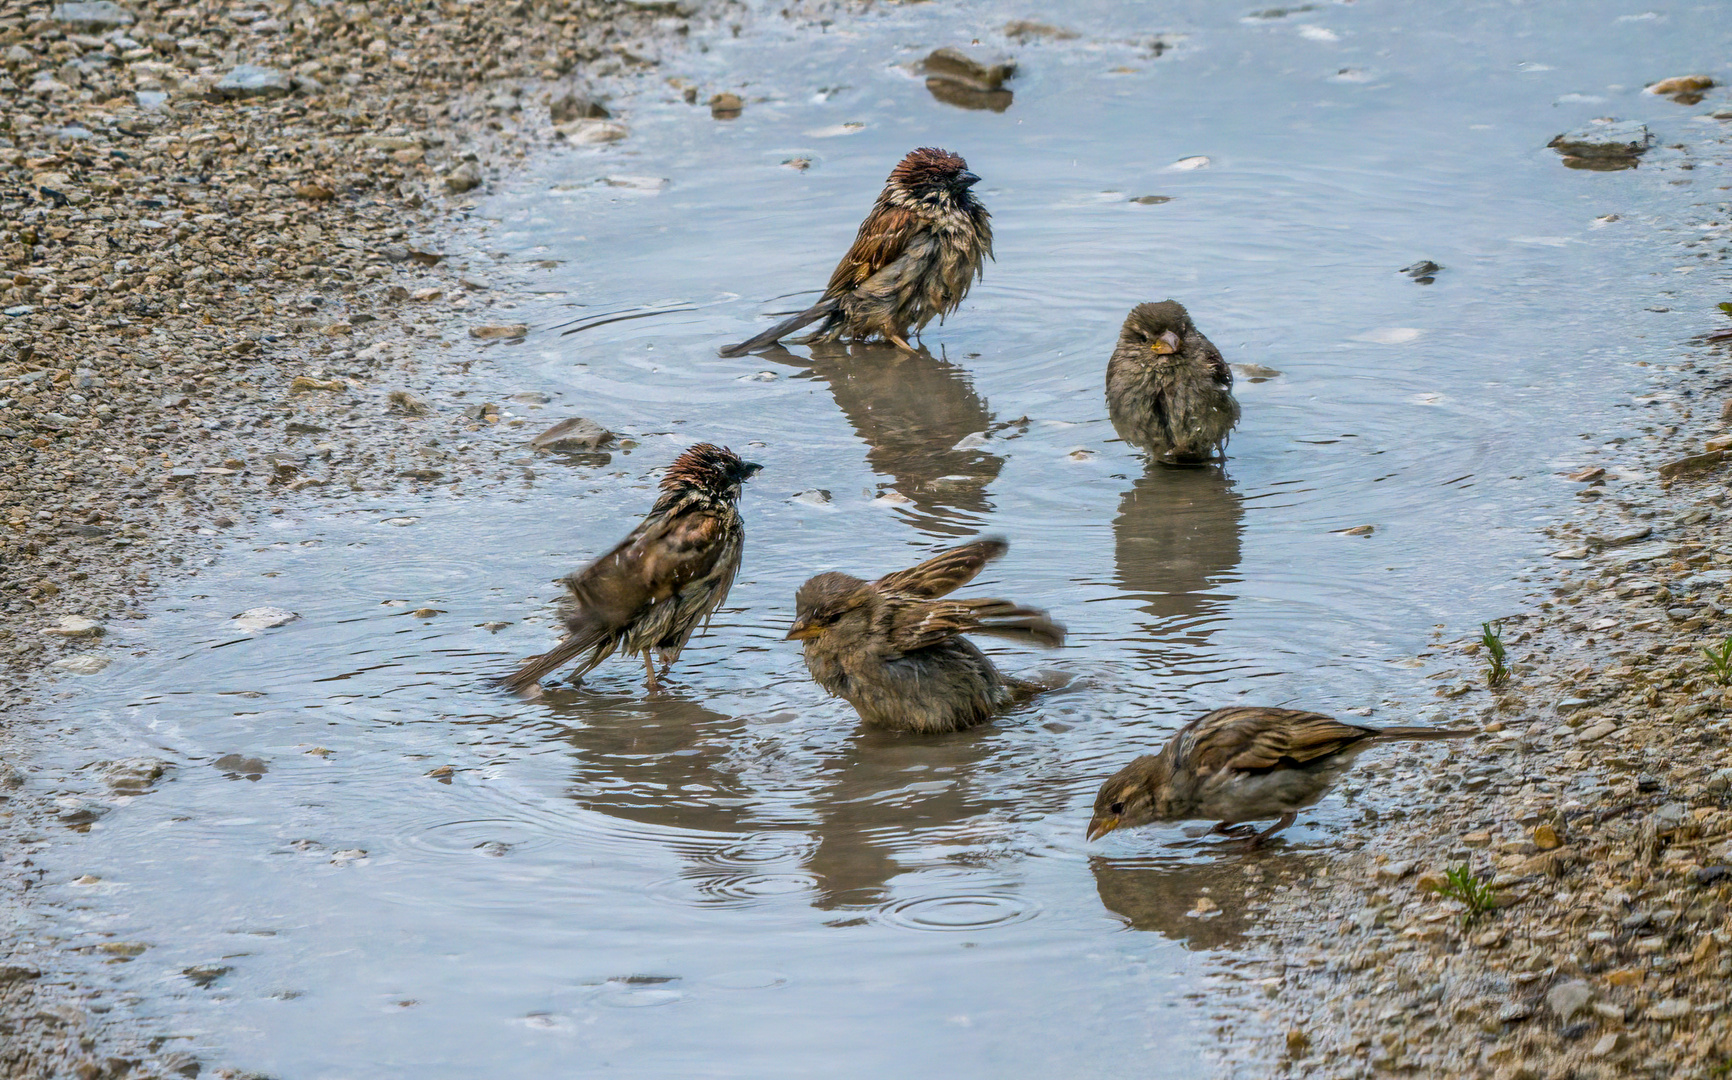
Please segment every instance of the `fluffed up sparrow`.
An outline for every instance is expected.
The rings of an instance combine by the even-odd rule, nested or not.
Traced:
[[[660,480],[661,493],[648,516],[612,550],[563,580],[569,591],[560,611],[568,633],[551,651],[529,659],[501,684],[520,693],[538,685],[543,677],[575,659],[574,683],[616,651],[643,654],[649,687],[657,685],[652,649],[666,667],[674,661],[695,629],[725,600],[741,562],[744,532],[737,505],[743,483],[762,467],[742,460],[729,449],[705,443],[693,446],[677,457]]]
[[[1215,346],[1194,326],[1185,308],[1174,300],[1137,305],[1125,319],[1107,370],[1106,395],[1111,421],[1121,437],[1163,463],[1199,463],[1224,455],[1225,442],[1240,416],[1240,408],[1232,394],[1232,373]]]
[[[1358,754],[1376,744],[1400,740],[1426,740],[1464,737],[1477,733],[1469,730],[1402,727],[1379,729],[1347,724],[1316,713],[1278,708],[1236,707],[1215,710],[1181,728],[1158,754],[1139,757],[1108,779],[1099,790],[1086,836],[1091,841],[1114,830],[1159,822],[1216,819],[1215,832],[1259,841],[1292,824],[1299,810],[1315,805],[1349,768]],[[1279,819],[1260,834],[1242,822]]]
[[[816,304],[746,341],[720,350],[722,356],[740,356],[763,348],[813,322],[823,320],[805,342],[880,338],[908,351],[907,335],[955,311],[982,270],[983,259],[993,254],[989,215],[970,189],[978,180],[962,157],[943,149],[924,147],[910,152],[893,170],[875,204]]]
[[[984,539],[948,550],[914,567],[867,582],[843,573],[823,573],[808,580],[796,594],[797,617],[786,639],[804,641],[804,660],[812,676],[828,693],[847,699],[868,726],[930,733],[954,731],[976,725],[1043,689],[1035,684],[1005,676],[962,634],[986,633],[1055,647],[1063,643],[1064,630],[1043,611],[996,599],[947,600],[942,598],[975,577],[987,563],[1005,553],[1009,545],[1001,539]]]

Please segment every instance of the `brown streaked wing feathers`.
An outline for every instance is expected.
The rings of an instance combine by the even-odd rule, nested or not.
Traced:
[[[901,256],[910,238],[921,224],[920,219],[913,211],[879,203],[863,222],[852,245],[836,268],[825,290],[826,298],[852,291]]]
[[[1249,771],[1272,768],[1284,760],[1305,763],[1329,756],[1376,734],[1373,730],[1342,723],[1324,715],[1297,710],[1265,708],[1220,709],[1203,719],[1195,736],[1196,765],[1202,773],[1222,770]]]
[[[684,585],[709,573],[723,547],[713,542],[725,527],[715,515],[688,514],[642,525],[613,550],[567,581],[580,605],[615,626],[622,626],[647,604],[667,599]]]
[[[886,639],[895,653],[904,654],[937,645],[966,633],[983,633],[1028,640],[1052,647],[1063,644],[1064,629],[1052,621],[1046,612],[997,599],[972,599],[956,601],[942,600],[930,602],[891,601]]]
[[[988,563],[1008,552],[1008,543],[1001,538],[987,538],[945,551],[911,568],[885,575],[872,584],[886,594],[897,594],[923,599],[934,599],[944,596],[972,580]]]

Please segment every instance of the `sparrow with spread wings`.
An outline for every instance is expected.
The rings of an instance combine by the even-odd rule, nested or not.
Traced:
[[[1181,728],[1158,754],[1139,757],[1106,781],[1099,790],[1086,837],[1091,841],[1114,830],[1159,822],[1217,820],[1213,831],[1258,842],[1294,823],[1298,811],[1316,804],[1350,767],[1359,753],[1375,745],[1400,740],[1430,740],[1471,736],[1475,731],[1411,727],[1373,728],[1343,723],[1317,713],[1280,708],[1238,707],[1215,710]],[[1278,819],[1262,833],[1243,822]]]
[[[519,693],[535,688],[546,675],[575,660],[574,683],[616,651],[642,654],[650,688],[656,687],[657,675],[652,650],[665,667],[675,660],[692,634],[726,598],[742,559],[744,529],[737,505],[743,483],[762,468],[719,446],[698,443],[675,459],[660,481],[661,493],[648,516],[614,549],[562,580],[570,594],[563,599],[561,615],[568,632],[554,648],[528,660],[501,683]]]
[[[814,321],[820,324],[803,342],[881,339],[912,352],[906,337],[954,311],[982,272],[983,259],[993,254],[989,214],[970,190],[979,180],[958,154],[925,146],[909,153],[893,170],[875,204],[816,304],[746,341],[720,350],[725,357],[744,355],[765,348]]]
[[[816,682],[831,694],[847,699],[868,726],[928,733],[954,731],[973,726],[1037,693],[1043,687],[1003,675],[963,634],[990,634],[1055,647],[1063,643],[1064,629],[1043,611],[996,599],[945,599],[1009,549],[1002,539],[982,539],[942,553],[914,567],[869,582],[838,572],[816,575],[798,589],[795,621],[786,638],[803,642],[805,664]]]

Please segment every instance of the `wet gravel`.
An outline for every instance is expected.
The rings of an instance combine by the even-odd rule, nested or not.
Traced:
[[[595,101],[619,80],[653,76],[663,59],[733,8],[665,3],[375,4],[105,2],[49,5],[0,0],[0,613],[0,685],[15,717],[62,681],[103,668],[107,624],[141,617],[140,601],[166,579],[189,576],[261,517],[338,492],[463,484],[528,437],[511,406],[473,400],[464,376],[481,349],[522,336],[495,286],[501,269],[442,252],[439,239],[477,191],[539,144],[605,142],[630,136],[628,124]],[[28,893],[39,877],[30,857],[52,830],[85,826],[110,807],[62,777],[36,776],[24,735],[0,720],[0,894],[11,911],[0,944],[0,1077],[193,1076],[201,1066],[160,1036],[103,1028],[100,996],[55,975],[54,943],[29,915]],[[133,795],[96,768],[91,795]],[[148,785],[150,768],[120,764],[123,782]]]

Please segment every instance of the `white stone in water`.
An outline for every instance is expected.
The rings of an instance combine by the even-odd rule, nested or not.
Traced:
[[[1421,329],[1410,327],[1384,327],[1370,330],[1354,336],[1352,340],[1385,345],[1405,344],[1415,341],[1425,332]]]
[[[98,673],[111,664],[109,658],[98,654],[86,653],[60,659],[49,665],[54,669],[77,675],[89,675]]]
[[[789,501],[817,508],[834,509],[829,493],[820,489],[809,489],[792,497]]]
[[[259,607],[244,611],[231,618],[230,623],[234,628],[249,632],[278,627],[302,618],[296,613],[273,607]]]
[[[961,451],[977,449],[988,444],[989,436],[987,432],[982,431],[969,434],[955,444],[951,449]]]
[[[58,626],[45,629],[42,633],[68,637],[100,637],[105,631],[105,626],[96,620],[80,615],[63,616]]]
[[[1169,165],[1168,169],[1176,171],[1190,171],[1200,169],[1208,166],[1212,163],[1209,157],[1202,155],[1197,155],[1181,159]]]

